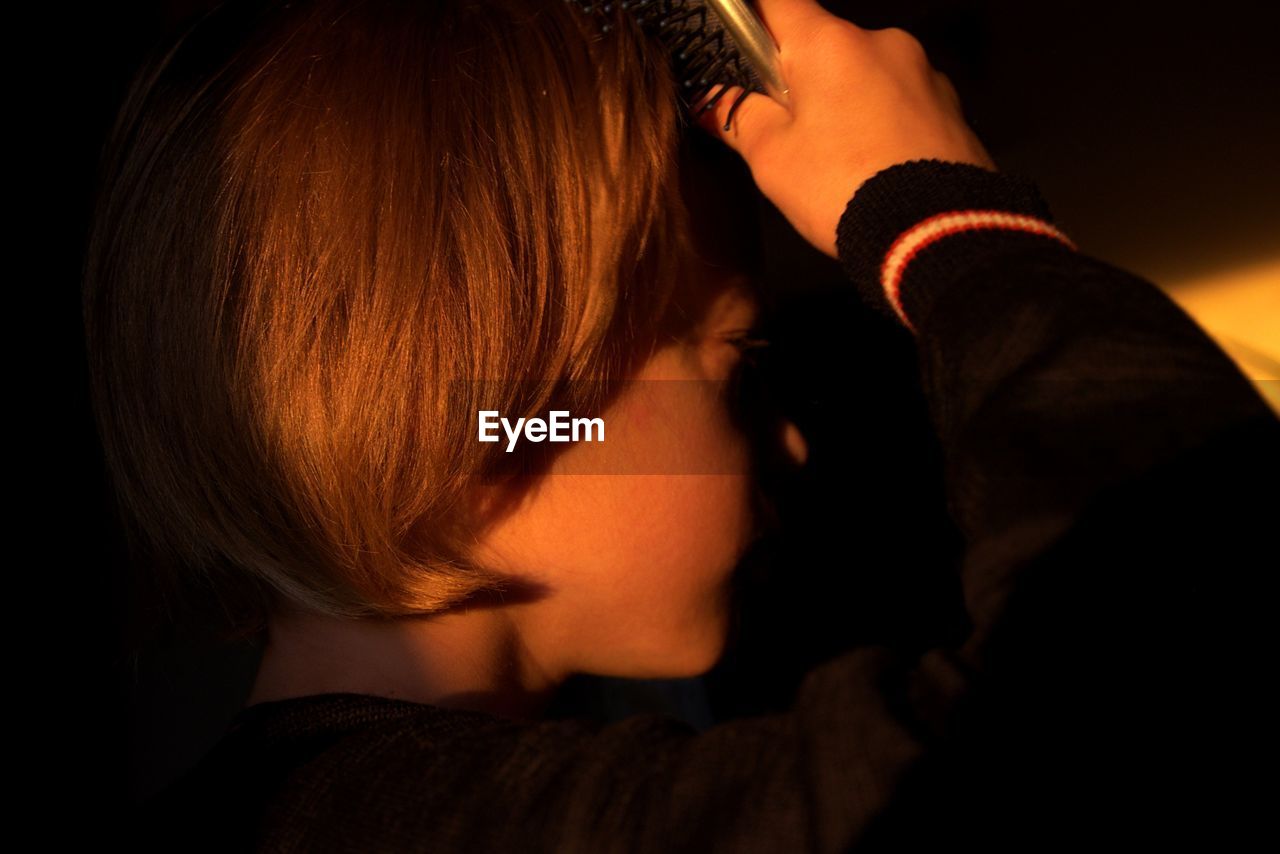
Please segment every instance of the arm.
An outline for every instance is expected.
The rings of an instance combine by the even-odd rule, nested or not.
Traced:
[[[789,716],[781,720],[735,723],[694,740],[676,767],[691,777],[700,769],[734,767],[751,795],[734,806],[745,814],[774,817],[756,832],[784,848],[802,834],[816,851],[934,841],[1015,839],[1027,827],[1084,841],[1117,822],[1130,831],[1186,839],[1194,829],[1226,833],[1249,814],[1248,790],[1239,783],[1250,743],[1263,732],[1257,675],[1265,665],[1259,627],[1274,485],[1280,475],[1280,425],[1247,380],[1201,330],[1154,286],[1043,233],[984,228],[938,239],[906,265],[899,292],[906,323],[915,328],[921,376],[946,460],[949,507],[966,537],[960,576],[973,630],[962,646],[910,657],[888,648],[861,648],[810,673]],[[969,165],[918,161],[883,170],[861,187],[839,223],[840,261],[868,300],[891,312],[878,272],[894,242],[941,211],[991,208],[1053,221],[1030,182]],[[735,827],[699,814],[711,807],[695,798],[677,827]]]
[[[901,838],[968,823],[980,837],[1021,826],[1047,828],[1054,819],[1083,840],[1110,820],[1185,841],[1193,829],[1243,832],[1226,817],[1258,820],[1239,778],[1264,721],[1257,671],[1264,666],[1264,587],[1280,470],[1280,423],[1227,357],[1181,310],[1149,282],[1072,249],[1068,242],[1024,220],[1017,229],[980,228],[929,242],[905,267],[897,292],[901,319],[916,332],[922,380],[946,458],[948,503],[967,540],[960,576],[975,630],[957,656],[980,678],[964,687],[973,703],[948,759],[930,760],[880,823],[882,838]],[[890,311],[893,279],[879,274],[896,241],[943,212],[995,208],[1053,225],[1051,214],[1031,182],[966,164],[914,161],[884,171],[865,183],[839,223],[840,260],[867,300]]]
[[[1250,743],[1263,732],[1257,675],[1264,666],[1260,610],[1280,452],[1280,425],[1247,380],[1201,330],[1153,285],[1034,230],[982,229],[939,238],[905,266],[899,291],[906,322],[915,329],[921,376],[946,459],[949,506],[966,539],[960,575],[973,630],[964,645],[911,658],[887,648],[858,649],[810,674],[787,721],[740,725],[689,749],[685,769],[722,766],[731,746],[776,725],[768,755],[742,759],[741,783],[756,792],[750,813],[793,816],[816,850],[959,838],[987,841],[1031,827],[1085,840],[1112,824],[1185,839],[1193,829],[1228,832],[1232,811],[1248,818],[1247,789],[1238,783]],[[868,301],[891,311],[878,273],[896,240],[945,210],[994,209],[1053,221],[1030,182],[965,164],[916,161],[882,171],[862,186],[839,223],[840,260]],[[685,826],[716,824],[689,814]],[[773,787],[751,780],[777,774]]]

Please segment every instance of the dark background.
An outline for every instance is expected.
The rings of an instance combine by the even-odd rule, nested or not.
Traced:
[[[1157,13],[1158,6],[1086,2],[1058,5],[1017,2],[828,2],[823,5],[865,27],[902,26],[915,34],[958,88],[971,122],[1001,168],[1035,177],[1062,227],[1083,250],[1160,282],[1202,275],[1280,255],[1280,117],[1275,15],[1262,4],[1218,3],[1189,17]],[[668,711],[701,726],[728,717],[784,708],[806,669],[856,643],[878,638],[925,645],[964,630],[947,565],[958,544],[943,512],[936,453],[918,388],[910,336],[858,305],[834,263],[805,245],[767,202],[760,200],[769,289],[777,298],[772,353],[760,370],[791,377],[779,393],[810,439],[811,463],[805,478],[774,484],[784,529],[754,552],[742,572],[741,624],[725,660],[705,679],[653,684],[581,678],[565,688],[561,710],[614,717],[646,708]],[[242,702],[257,650],[167,645],[132,656],[119,640],[126,606],[123,553],[110,512],[87,395],[78,312],[78,275],[99,146],[131,71],[155,38],[207,4],[188,0],[71,9],[56,23],[57,53],[44,67],[56,82],[51,101],[69,127],[59,138],[59,174],[70,186],[51,264],[59,351],[65,354],[71,410],[58,454],[69,469],[68,484],[58,483],[58,533],[43,552],[40,579],[57,590],[49,601],[71,602],[34,637],[38,714],[58,723],[34,786],[85,808],[59,834],[104,833],[128,805],[198,758]]]

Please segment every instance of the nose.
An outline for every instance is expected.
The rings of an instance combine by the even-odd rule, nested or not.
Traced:
[[[779,430],[779,441],[787,457],[797,466],[803,466],[808,458],[808,445],[800,429],[791,419],[782,418]]]

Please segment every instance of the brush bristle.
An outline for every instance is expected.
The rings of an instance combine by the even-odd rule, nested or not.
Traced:
[[[598,21],[598,32],[605,36],[618,26],[629,25],[637,26],[662,44],[671,60],[681,99],[687,109],[701,111],[712,108],[729,87],[738,86],[742,91],[730,112],[725,127],[726,131],[738,106],[750,92],[767,93],[751,65],[739,52],[735,41],[725,29],[717,13],[702,0],[611,0],[607,2],[583,2],[579,0],[566,0]],[[702,101],[714,89],[712,97]]]

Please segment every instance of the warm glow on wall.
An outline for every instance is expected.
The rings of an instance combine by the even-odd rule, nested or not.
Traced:
[[[1244,373],[1256,382],[1269,402],[1280,412],[1280,256],[1268,260],[1170,284],[1164,290],[1205,329],[1236,362]]]

